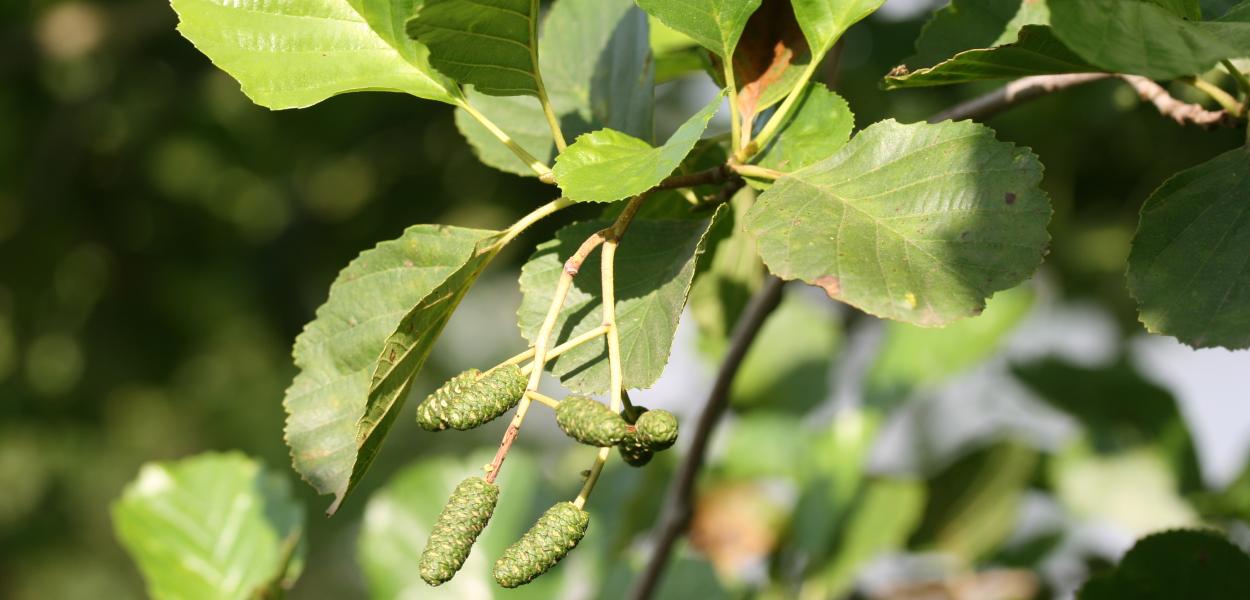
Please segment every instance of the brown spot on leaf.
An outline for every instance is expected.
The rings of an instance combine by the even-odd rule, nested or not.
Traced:
[[[969,239],[970,235],[970,231],[964,231],[960,234],[959,238],[960,240],[965,241]]]
[[[738,103],[744,124],[750,123],[759,107],[759,101],[770,87],[778,82],[782,77],[796,62],[804,63],[810,60],[810,50],[795,17],[791,3],[787,0],[764,0],[761,6],[749,19],[733,56],[734,76],[739,88]]]
[[[1014,205],[1017,198],[1016,194],[1012,192],[1008,192],[1005,196],[1005,200],[1006,204],[1010,205]]]
[[[837,298],[841,292],[841,286],[840,281],[838,278],[831,275],[826,275],[820,277],[813,281],[813,284],[822,287],[831,298]]]

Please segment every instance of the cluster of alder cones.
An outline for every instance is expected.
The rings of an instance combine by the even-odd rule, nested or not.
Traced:
[[[632,466],[642,466],[650,461],[654,453],[671,447],[677,439],[678,423],[669,411],[631,407],[619,415],[602,403],[584,396],[569,396],[555,405],[556,421],[562,431],[578,442],[597,447],[617,447],[623,459]],[[502,365],[484,373],[471,369],[452,378],[425,399],[417,408],[417,422],[424,430],[437,431],[449,428],[465,430],[480,426],[506,413],[519,403],[526,392],[527,378],[517,365]],[[475,476],[465,479],[456,487],[433,527],[420,561],[420,575],[428,584],[437,586],[451,579],[467,558],[475,541],[487,524],[498,502],[499,486],[483,477]],[[494,578],[503,587],[512,588],[528,583],[551,568],[579,543],[588,528],[589,514],[575,502],[560,502],[548,509],[530,530],[508,548],[495,563]]]

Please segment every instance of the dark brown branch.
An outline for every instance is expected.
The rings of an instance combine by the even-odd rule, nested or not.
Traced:
[[[655,189],[672,189],[722,183],[736,176],[726,164],[693,173],[670,176],[657,185]]]
[[[692,498],[697,476],[703,464],[712,432],[728,407],[730,387],[741,364],[766,319],[779,304],[784,281],[770,275],[763,287],[753,296],[734,329],[728,350],[719,370],[695,429],[689,449],[666,496],[655,546],[646,569],[635,585],[630,597],[636,600],[643,600],[651,596],[663,573],[675,542],[685,533],[692,514]]]

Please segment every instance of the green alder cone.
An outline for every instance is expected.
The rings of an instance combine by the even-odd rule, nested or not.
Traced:
[[[630,431],[618,445],[618,451],[624,461],[629,465],[635,467],[642,467],[649,463],[654,455],[654,451],[647,444],[643,442],[635,431]]]
[[[636,438],[651,451],[660,451],[670,448],[675,442],[678,435],[678,422],[673,414],[665,410],[653,410],[640,415],[635,424]]]
[[[461,482],[454,490],[432,529],[429,539],[420,559],[419,570],[421,578],[434,587],[451,579],[467,558],[476,539],[487,524],[496,506],[500,488],[481,477],[470,477]]]
[[[495,369],[480,377],[476,369],[471,369],[454,377],[426,398],[418,408],[417,419],[419,425],[427,430],[437,431],[450,427],[460,430],[472,429],[489,422],[515,407],[525,392],[527,380],[516,365],[506,365]]]
[[[586,532],[590,514],[569,502],[561,502],[552,506],[522,538],[505,550],[503,555],[495,564],[494,577],[502,587],[513,588],[528,583],[554,566],[573,548],[578,544]]]
[[[569,396],[560,402],[556,410],[556,420],[561,430],[580,443],[601,447],[613,446],[620,442],[628,432],[628,426],[623,418],[601,403],[585,396]]]

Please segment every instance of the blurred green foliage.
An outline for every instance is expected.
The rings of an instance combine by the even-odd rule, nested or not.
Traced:
[[[546,186],[481,166],[455,129],[450,108],[394,94],[354,94],[299,111],[271,112],[249,104],[235,84],[175,33],[173,11],[150,2],[32,1],[0,4],[0,204],[0,490],[0,598],[140,598],[144,584],[111,531],[108,507],[144,463],[218,449],[239,449],[291,478],[297,497],[314,516],[326,503],[291,473],[282,430],[281,394],[293,375],[289,344],[321,302],[336,272],[360,251],[423,221],[500,228],[549,197]],[[1201,489],[1191,443],[1169,393],[1143,381],[1131,364],[1084,370],[1054,362],[1018,366],[1015,375],[1089,433],[1061,450],[1033,448],[995,459],[1006,439],[970,449],[942,472],[863,480],[863,464],[886,410],[994,357],[999,341],[1029,312],[1032,292],[1015,291],[993,301],[986,316],[954,334],[887,327],[883,352],[870,369],[863,393],[891,399],[854,414],[854,426],[803,413],[835,392],[854,341],[830,306],[792,288],[777,322],[800,328],[793,338],[769,329],[739,382],[726,450],[703,483],[736,502],[701,506],[713,523],[740,523],[742,506],[774,514],[742,551],[698,535],[669,573],[670,597],[726,594],[754,574],[772,574],[779,597],[844,589],[876,550],[942,546],[954,530],[941,513],[994,516],[999,509],[953,493],[987,477],[1014,499],[1026,489],[1057,489],[1064,504],[1080,509],[1087,501],[1063,490],[1129,469],[1125,482],[1156,481],[1169,504],[1200,493],[1196,507],[1210,519],[1250,519],[1246,476],[1227,493]],[[1140,202],[1165,178],[1239,144],[1241,132],[1186,129],[1160,117],[1119,83],[1103,82],[1044,99],[991,120],[999,138],[1034,148],[1047,168],[1044,186],[1055,205],[1052,250],[1042,274],[1052,303],[1095,302],[1120,324],[1115,344],[1139,331],[1122,275]],[[458,437],[424,435],[405,416],[354,501],[331,520],[309,517],[307,565],[293,598],[354,598],[400,585],[370,563],[387,541],[371,538],[391,496],[363,500],[394,477],[387,493],[415,487],[431,496],[406,503],[440,502],[446,490],[417,484],[442,462],[399,470],[416,459],[493,445],[498,428]],[[854,107],[859,128],[886,117],[915,122],[990,85],[884,93],[877,85],[882,75],[911,55],[924,15],[900,22],[875,17],[849,31],[837,74],[824,75]],[[424,395],[446,375],[507,356],[522,346],[514,324],[516,269],[534,245],[551,237],[559,222],[550,220],[522,236],[465,302],[471,318],[453,322],[413,392]],[[671,460],[657,458],[658,469],[610,471],[594,504],[587,562],[605,597],[621,593],[646,556],[634,538],[653,524]],[[971,541],[951,542],[972,562],[1003,540],[1015,512],[992,523],[967,523]],[[658,89],[657,131],[670,132],[683,116],[681,94],[692,86],[679,82]],[[543,471],[576,473],[584,453],[570,460],[534,435],[529,450],[552,454]]]

